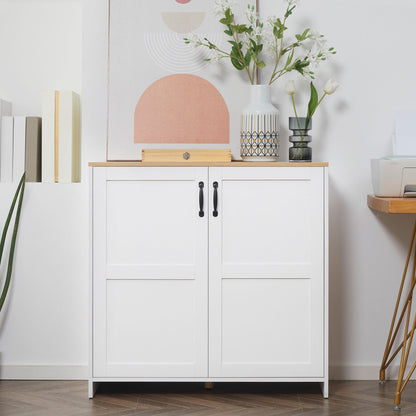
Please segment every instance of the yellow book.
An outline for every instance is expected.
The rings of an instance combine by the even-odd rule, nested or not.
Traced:
[[[58,143],[55,144],[58,148],[58,183],[80,182],[80,100],[79,95],[72,91],[60,91],[59,96],[59,113],[58,126],[54,128],[58,131]]]

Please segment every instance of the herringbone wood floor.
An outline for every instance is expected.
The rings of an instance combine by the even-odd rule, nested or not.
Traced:
[[[87,383],[82,381],[0,381],[0,416],[113,416],[117,415],[124,416],[138,415],[143,416],[212,416],[216,415],[233,416],[257,416],[288,415],[323,416],[327,415],[340,416],[358,415],[362,416],[407,415],[416,415],[416,382],[410,382],[403,394],[401,411],[393,411],[393,399],[396,385],[395,381],[388,381],[384,387],[379,386],[377,381],[334,381],[330,383],[330,396],[328,400],[323,399],[318,386],[313,384],[243,383],[216,383],[214,390],[205,390],[202,383],[167,384],[145,383],[135,383],[103,384],[93,400],[87,399]]]

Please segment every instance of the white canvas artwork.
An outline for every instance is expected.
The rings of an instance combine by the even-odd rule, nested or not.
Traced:
[[[249,81],[226,60],[216,65],[203,60],[210,56],[206,48],[196,48],[185,43],[184,38],[199,35],[205,36],[213,42],[227,47],[226,37],[223,33],[225,27],[219,23],[213,10],[214,0],[109,0],[108,136],[107,145],[107,160],[140,160],[142,148],[231,148],[233,159],[240,159],[239,144],[240,112],[248,102]],[[242,1],[241,9],[248,4]]]

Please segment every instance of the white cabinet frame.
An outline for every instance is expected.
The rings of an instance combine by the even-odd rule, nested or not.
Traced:
[[[107,165],[90,167],[91,189],[91,280],[89,397],[93,397],[98,382],[123,381],[193,381],[206,382],[225,381],[317,382],[321,383],[323,396],[328,397],[328,176],[326,165],[306,166],[283,164],[267,167],[258,167],[241,162],[226,166],[151,167],[141,164],[116,167]],[[104,190],[110,180],[125,185],[139,180],[162,181],[184,181],[178,189],[188,182],[195,191],[191,198],[195,203],[191,210],[198,209],[198,181],[204,181],[204,208],[205,216],[197,233],[202,233],[199,251],[200,299],[205,310],[198,319],[205,322],[200,326],[198,350],[200,364],[189,371],[183,369],[175,372],[172,367],[160,365],[158,371],[143,371],[144,366],[133,365],[126,373],[126,365],[113,366],[111,371],[97,371],[107,359],[98,345],[104,338],[97,326],[97,314],[107,310],[109,298],[97,284],[97,276],[106,275],[117,281],[134,282],[138,275],[137,265],[118,264],[102,269],[107,257],[102,240],[105,236],[100,229],[108,220],[106,210],[96,208],[109,205]],[[271,255],[270,245],[280,244],[275,235],[266,236],[270,230],[255,231],[246,244],[252,248],[253,258],[240,256],[240,245],[244,243],[244,236],[238,228],[238,217],[244,218],[245,208],[235,209],[240,200],[257,215],[264,210],[255,202],[269,189],[273,192],[265,197],[265,215],[282,206],[281,216],[289,214],[292,222],[303,211],[307,217],[306,223],[288,225],[278,217],[271,222],[271,226],[279,226],[283,238],[287,236],[287,241],[296,241],[289,233],[307,225],[306,235],[313,246],[305,261],[282,245],[279,252],[291,261],[262,261]],[[272,333],[262,331],[270,325],[277,322],[279,331],[284,331],[285,326],[274,319],[264,323],[271,314],[280,314],[292,305],[286,299],[291,290],[300,299],[296,308],[301,308],[301,314],[310,311],[310,316],[305,318],[311,325],[296,317],[288,325],[299,325],[304,334],[298,340],[311,340],[311,353],[300,345],[288,360],[276,358],[278,349],[292,348],[294,344],[283,338],[285,346],[280,345]],[[160,273],[165,276],[170,273],[172,278],[179,276],[179,282],[196,276],[192,266],[184,264],[175,270],[170,263],[158,268],[141,268],[144,274],[157,279]],[[259,327],[268,342],[261,358],[262,342],[246,345],[256,332],[256,324],[249,322],[256,308],[261,308],[263,319]],[[213,216],[214,191],[213,182],[218,182],[218,216]],[[134,283],[119,290],[119,294],[127,294],[136,288]],[[233,351],[241,340],[245,343],[233,361]],[[130,195],[126,188],[121,187],[113,195],[117,196]],[[241,359],[245,350],[256,354],[248,360]],[[233,334],[228,337],[221,331],[228,326]],[[263,251],[256,248],[260,241],[266,241]],[[116,295],[111,295],[115,305],[122,305]],[[149,187],[140,188],[133,185],[132,190],[149,191]],[[264,219],[255,220],[253,226],[265,224]],[[244,189],[253,192],[252,198],[244,195]],[[249,310],[245,308],[245,296],[251,303]],[[247,339],[239,325],[247,326]],[[140,196],[128,196],[129,203]],[[306,205],[299,208],[290,205],[296,203]],[[117,256],[125,256],[116,247]],[[115,315],[115,320],[129,315]],[[132,351],[120,349],[128,355]],[[241,237],[232,240],[234,234]],[[250,224],[242,224],[243,229]]]

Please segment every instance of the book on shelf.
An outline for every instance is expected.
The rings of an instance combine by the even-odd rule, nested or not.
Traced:
[[[2,182],[6,182],[19,181],[24,171],[26,171],[26,182],[41,182],[41,117],[11,116],[3,116],[1,122],[2,142],[0,172]]]
[[[41,168],[42,182],[55,182],[55,111],[57,91],[48,90],[42,93],[41,109],[42,121],[42,143]]]
[[[72,91],[60,91],[59,93],[58,142],[58,182],[61,183],[80,182],[80,102],[79,95]]]
[[[80,181],[80,102],[79,95],[72,91],[45,91],[42,95],[42,182],[54,182],[67,183]]]
[[[12,178],[14,182],[19,181],[25,170],[25,152],[26,130],[26,116],[14,116],[14,125],[13,148],[13,163],[12,161],[13,169]]]
[[[26,125],[25,148],[25,160],[26,182],[41,182],[41,133],[42,119],[39,117],[26,117]]]

